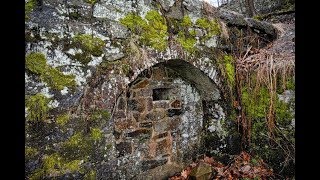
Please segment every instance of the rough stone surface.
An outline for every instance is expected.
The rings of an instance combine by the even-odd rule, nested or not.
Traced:
[[[183,49],[174,35],[169,32],[168,43],[164,51],[159,51],[136,37],[140,36],[121,24],[120,20],[130,12],[137,14],[143,19],[150,10],[156,10],[163,16],[180,20],[187,14],[194,24],[198,18],[213,18],[226,24],[226,31],[235,28],[250,27],[245,30],[260,35],[251,29],[258,29],[267,34],[274,34],[273,27],[268,24],[244,18],[244,16],[222,9],[216,14],[217,9],[209,6],[198,0],[187,0],[181,1],[163,0],[159,1],[163,9],[151,0],[118,0],[101,0],[91,4],[84,1],[43,0],[41,7],[36,6],[30,13],[25,25],[26,44],[24,53],[40,52],[45,56],[48,67],[54,68],[65,75],[74,75],[76,85],[73,89],[64,86],[61,90],[55,90],[42,80],[41,76],[32,72],[26,67],[25,83],[26,97],[40,93],[50,99],[48,105],[51,109],[44,122],[35,122],[29,119],[26,128],[26,143],[41,152],[37,160],[32,159],[26,163],[26,176],[29,178],[43,168],[41,159],[47,155],[57,154],[64,156],[66,152],[83,152],[83,155],[63,157],[87,163],[88,169],[96,172],[96,179],[130,179],[156,168],[168,167],[175,163],[179,167],[187,162],[190,157],[203,153],[196,149],[202,147],[203,132],[220,138],[215,141],[218,147],[217,154],[231,144],[235,138],[229,138],[228,112],[231,105],[225,83],[226,79],[222,76],[217,63],[223,52],[222,45],[231,47],[233,42],[225,43],[220,36],[212,37],[204,44],[197,43],[193,54]],[[42,178],[79,178],[90,172],[78,169],[70,174],[60,170],[56,175],[44,174]],[[93,38],[99,38],[103,43],[100,57],[86,52],[93,46],[85,43],[92,43]],[[86,33],[84,45],[76,44],[75,36]],[[197,29],[196,40],[207,34],[193,24],[191,29]],[[167,88],[155,96],[154,89]],[[203,103],[212,103],[211,107],[203,106]],[[62,151],[70,146],[77,149]],[[86,58],[90,59],[86,63],[80,61]],[[26,106],[26,118],[30,110]],[[154,178],[150,173],[147,177]],[[168,169],[167,174],[173,173]]]

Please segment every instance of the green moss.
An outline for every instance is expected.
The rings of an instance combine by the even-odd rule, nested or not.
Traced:
[[[136,15],[133,13],[128,13],[124,18],[120,19],[120,23],[127,27],[129,29],[134,33],[139,34],[143,31],[147,29],[147,22],[140,17],[141,16]]]
[[[291,90],[295,90],[295,84],[294,77],[290,78],[289,78],[286,83],[286,89]]]
[[[66,87],[73,89],[76,86],[75,77],[74,75],[65,75],[61,72],[58,70],[54,68],[48,67],[46,73],[42,74],[40,77],[44,82],[48,83],[49,86],[54,89],[59,90],[63,90],[65,86]]]
[[[39,75],[47,73],[46,72],[46,70],[48,67],[46,63],[46,59],[44,54],[36,52],[32,52],[26,56],[26,68],[32,72]]]
[[[76,84],[74,75],[65,75],[61,72],[55,68],[53,68],[47,65],[45,56],[41,53],[33,52],[26,56],[26,68],[33,73],[39,75],[41,80],[45,82],[52,88],[56,90],[61,90],[65,88],[63,87],[67,87],[73,89],[75,88]]]
[[[231,86],[234,86],[235,84],[235,68],[233,64],[234,64],[232,56],[228,55],[225,55],[224,58],[225,67],[226,73],[228,80],[228,81]]]
[[[74,56],[74,58],[80,62],[81,63],[85,65],[89,63],[92,59],[92,58],[89,52],[86,51],[82,53],[76,53]]]
[[[60,126],[64,126],[70,119],[70,117],[69,113],[65,113],[67,114],[62,114],[58,115],[56,119],[56,123],[60,125]]]
[[[98,128],[92,128],[91,131],[91,138],[95,141],[97,141],[101,139],[102,137],[102,131]]]
[[[128,76],[131,69],[131,66],[128,64],[122,64],[121,67],[122,70],[125,75]]]
[[[100,56],[103,52],[103,47],[105,46],[105,42],[101,39],[97,37],[93,37],[93,35],[87,34],[78,34],[80,35],[75,35],[73,38],[75,43],[80,45],[81,48],[85,51],[89,52],[91,55],[96,56]]]
[[[253,19],[260,21],[261,21],[263,20],[263,16],[261,15],[257,15],[253,16]]]
[[[62,167],[63,169],[64,174],[66,172],[73,172],[80,171],[81,173],[82,169],[80,165],[81,165],[81,160],[72,160],[74,161],[66,162],[64,163]]]
[[[25,4],[25,20],[28,20],[29,18],[30,13],[32,12],[36,5],[36,0],[30,0],[26,3]]]
[[[84,133],[80,132],[76,132],[75,134],[71,136],[68,140],[61,143],[61,149],[63,153],[61,155],[67,160],[83,159],[87,159],[93,152],[94,154],[94,146],[91,146],[94,144],[94,140],[90,137],[92,136],[86,136]]]
[[[28,111],[26,119],[30,121],[42,121],[46,119],[48,115],[48,113],[50,109],[48,106],[50,99],[39,93],[38,94],[31,96],[28,97],[26,101],[27,113]]]
[[[84,177],[84,180],[91,180],[96,179],[96,171],[95,170],[91,170],[87,173],[86,174]]]
[[[107,144],[106,146],[107,150],[111,149],[112,148],[112,144]]]
[[[46,174],[48,175],[52,174],[57,175],[65,174],[66,173],[70,173],[78,171],[80,172],[82,171],[81,164],[81,160],[78,160],[68,161],[61,157],[58,153],[54,153],[54,154],[44,156],[43,164],[43,168]]]
[[[71,147],[78,147],[82,142],[84,138],[82,133],[78,132],[77,133],[70,137],[68,141],[65,142],[65,145]]]
[[[252,118],[255,119],[264,118],[266,115],[267,114],[270,101],[270,97],[269,92],[266,87],[261,87],[258,92],[259,93],[253,93],[253,90],[247,87],[244,87],[242,90],[242,101],[246,109],[247,115]]]
[[[86,3],[92,4],[92,5],[96,3],[96,0],[85,0]]]
[[[93,121],[104,120],[108,120],[110,117],[110,113],[106,110],[100,109],[97,109],[93,110],[93,112],[91,116],[91,118]]]
[[[220,27],[216,19],[210,20],[206,18],[199,18],[198,20],[197,18],[196,24],[198,27],[206,31],[206,35],[201,39],[206,40],[216,35],[218,35],[222,32],[221,31]]]
[[[38,153],[39,153],[37,149],[32,147],[26,147],[25,150],[25,158],[28,159],[35,157]]]
[[[145,15],[146,20],[144,20],[139,16],[136,15],[132,13],[130,13],[120,20],[120,22],[134,33],[138,35],[139,35],[140,39],[139,39],[142,43],[155,49],[161,51],[165,50],[167,46],[168,40],[168,35],[166,22],[165,18],[160,15],[158,11],[152,10],[148,12],[147,11],[146,17]]]
[[[145,41],[147,45],[151,46],[152,47],[155,49],[162,51],[166,49],[168,41],[167,42],[168,35],[166,23],[165,18],[160,15],[158,11],[152,10],[147,13],[145,18],[148,20],[148,30],[144,31],[143,32],[141,36],[142,36],[142,41]]]
[[[186,37],[186,36],[182,31],[178,33],[178,37],[177,40],[180,44],[184,50],[188,51],[189,53],[193,53],[195,51],[195,47],[194,47],[196,43],[196,40],[194,36]]]
[[[191,20],[189,16],[184,16],[181,23],[181,26],[186,27],[187,27],[187,28],[192,26],[193,25]]]
[[[294,118],[292,112],[290,110],[290,104],[285,102],[281,101],[277,98],[276,105],[275,114],[276,112],[276,121],[281,127],[285,127],[291,124],[291,120]]]
[[[36,169],[31,175],[30,175],[28,179],[31,180],[36,180],[43,179],[43,178],[45,174],[44,170],[41,168]]]

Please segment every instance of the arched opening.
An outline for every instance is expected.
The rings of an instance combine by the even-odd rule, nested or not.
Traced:
[[[213,81],[200,70],[188,62],[179,59],[175,59],[159,63],[150,68],[143,71],[134,81],[129,84],[129,88],[118,98],[114,113],[114,129],[116,141],[116,147],[119,157],[124,156],[140,156],[142,172],[167,163],[175,163],[182,164],[201,153],[198,151],[203,144],[204,134],[215,132],[219,134],[223,133],[221,122],[225,120],[226,114],[222,104],[223,100],[220,91]],[[221,146],[218,142],[216,146]]]

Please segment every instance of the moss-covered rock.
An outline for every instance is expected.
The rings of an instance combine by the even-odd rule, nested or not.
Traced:
[[[44,82],[45,82],[52,88],[56,90],[61,90],[65,88],[63,87],[67,87],[73,89],[75,88],[76,84],[74,75],[66,75],[59,71],[58,69],[48,66],[46,62],[46,58],[45,58],[44,54],[36,52],[32,52],[26,56],[26,68],[31,72],[40,76],[40,79]]]
[[[32,72],[39,75],[45,74],[48,67],[46,63],[46,59],[44,54],[37,52],[32,52],[26,56],[26,68]]]
[[[103,47],[105,46],[105,42],[101,39],[92,35],[88,34],[78,34],[73,37],[74,42],[79,45],[80,48],[85,51],[90,52],[88,53],[94,56],[101,56],[101,55],[103,52]]]
[[[64,126],[70,119],[70,115],[67,113],[63,114],[61,114],[56,117],[56,123],[61,126]]]
[[[26,119],[30,121],[43,121],[48,117],[48,113],[50,109],[48,105],[50,99],[46,97],[42,94],[38,93],[38,94],[31,96],[27,97],[26,101],[27,115]]]
[[[120,20],[120,22],[134,33],[138,35],[139,35],[140,39],[139,39],[142,43],[155,49],[160,51],[164,51],[168,45],[168,35],[166,22],[165,17],[161,16],[159,12],[155,10],[152,10],[147,12],[146,17],[145,15],[146,20],[143,20],[141,17],[136,15],[132,13],[130,13]]]
[[[199,28],[203,29],[206,33],[207,34],[203,37],[202,38],[203,41],[207,40],[212,37],[218,35],[220,35],[221,31],[220,25],[216,19],[209,20],[208,18],[200,18],[196,20],[196,24]]]
[[[32,12],[36,5],[36,0],[29,0],[29,1],[25,3],[25,20],[28,20],[29,18],[30,13]]]

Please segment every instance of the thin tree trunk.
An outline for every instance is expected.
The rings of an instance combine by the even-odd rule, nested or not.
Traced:
[[[254,0],[245,0],[247,12],[250,18],[251,17],[252,17],[257,14],[254,6]]]

